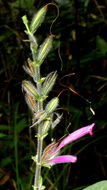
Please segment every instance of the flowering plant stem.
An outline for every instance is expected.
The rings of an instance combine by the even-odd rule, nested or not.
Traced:
[[[39,138],[37,138],[37,158],[36,167],[35,174],[34,183],[34,187],[38,190],[39,190],[40,179],[41,171],[41,164],[40,166],[41,161],[42,151],[43,139],[41,138],[42,134],[42,124],[43,123],[39,124],[38,129],[38,134]],[[42,110],[43,108],[42,102],[39,102],[38,105],[38,111]]]
[[[48,134],[49,128],[54,129],[56,125],[60,122],[60,121],[62,117],[63,116],[56,112],[56,109],[58,105],[59,100],[58,96],[51,99],[45,107],[44,107],[43,103],[46,98],[48,97],[48,93],[50,92],[52,88],[55,83],[57,76],[57,72],[52,72],[45,77],[42,78],[40,74],[40,67],[41,65],[44,61],[50,50],[52,46],[53,36],[52,34],[47,37],[40,47],[39,48],[35,37],[34,34],[42,22],[47,10],[47,6],[44,6],[44,7],[40,9],[34,17],[29,27],[28,22],[26,15],[22,17],[24,23],[26,28],[25,32],[28,36],[29,37],[30,47],[32,55],[33,61],[31,61],[29,57],[28,62],[28,66],[24,66],[25,71],[31,76],[36,84],[36,86],[34,86],[31,82],[24,80],[22,83],[22,88],[25,92],[25,98],[28,105],[32,112],[33,116],[33,123],[31,127],[35,127],[37,132],[36,136],[37,138],[37,155],[32,157],[32,159],[36,162],[36,166],[34,180],[34,184],[33,189],[36,190],[42,190],[45,188],[42,184],[41,169],[42,166],[50,168],[52,165],[60,163],[74,163],[77,161],[77,157],[72,155],[65,155],[59,156],[60,150],[61,149],[68,144],[82,137],[87,134],[93,135],[92,131],[95,124],[93,122],[92,124],[77,130],[74,132],[70,134],[64,139],[60,142],[61,141],[58,142],[54,141],[50,144],[43,150],[43,140]],[[54,120],[54,114],[56,118]]]
[[[38,138],[37,145],[37,160],[35,173],[34,184],[35,189],[39,190],[40,179],[41,171],[41,164],[40,166],[42,152],[42,148],[43,142],[42,138]],[[41,136],[42,132],[42,125],[39,125],[38,130],[38,135]],[[41,105],[40,106],[41,108]]]
[[[36,167],[34,181],[34,189],[39,190],[40,190],[39,185],[40,187],[40,180],[41,170],[41,166],[40,162],[41,164],[42,150],[43,141],[42,136],[42,123],[40,123],[38,127],[38,131],[37,136],[40,138],[37,138],[37,158]],[[40,80],[40,66],[36,66],[35,68],[36,76],[37,89],[40,97],[41,94],[41,83],[39,82]],[[42,101],[38,101],[37,103],[38,107],[38,112],[42,110],[43,110],[43,103]],[[35,61],[36,63],[36,58],[35,53],[31,45],[31,50],[34,63]],[[31,43],[35,43],[35,40],[34,42],[32,41]]]

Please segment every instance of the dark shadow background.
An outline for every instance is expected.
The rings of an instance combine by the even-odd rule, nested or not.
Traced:
[[[52,32],[55,35],[52,49],[45,61],[41,67],[42,76],[46,76],[49,72],[57,70],[58,72],[58,77],[55,85],[48,99],[48,100],[57,95],[63,90],[63,92],[60,96],[60,108],[59,113],[63,113],[63,118],[61,122],[54,131],[50,130],[49,135],[45,140],[44,147],[51,142],[52,138],[58,139],[66,133],[67,134],[81,127],[95,122],[94,135],[91,137],[87,136],[67,146],[63,154],[71,154],[78,155],[78,162],[74,164],[55,165],[51,170],[43,169],[44,183],[49,190],[54,189],[71,190],[82,189],[87,186],[96,182],[107,179],[107,170],[106,166],[107,150],[106,146],[107,142],[106,111],[107,97],[107,93],[106,89],[107,85],[107,75],[106,71],[107,65],[107,4],[106,0],[98,1],[100,0],[58,0],[54,1],[42,0],[39,1],[35,0],[0,0],[0,67],[1,65],[0,74],[0,147],[0,190],[22,190],[24,189],[29,190],[33,181],[34,165],[31,159],[31,155],[35,155],[36,147],[35,131],[29,129],[31,122],[31,114],[25,102],[21,87],[22,80],[27,79],[31,80],[21,67],[26,63],[27,58],[32,56],[29,47],[29,43],[23,41],[27,37],[24,31],[24,26],[21,17],[26,14],[31,21],[33,14],[41,7],[50,2],[56,3],[59,9],[59,16],[53,25]],[[54,5],[49,7],[45,20],[36,33],[39,45],[49,35],[51,24],[57,15],[57,9]],[[95,116],[93,114],[92,108],[95,112]]]

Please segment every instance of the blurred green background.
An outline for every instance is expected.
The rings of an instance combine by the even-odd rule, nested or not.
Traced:
[[[23,79],[30,79],[24,71],[22,65],[26,64],[27,58],[32,56],[29,47],[29,42],[25,42],[27,36],[25,35],[24,30],[25,29],[21,17],[26,14],[30,21],[38,9],[50,2],[56,3],[58,7],[50,6],[49,7],[45,20],[36,33],[39,45],[50,34],[50,27],[55,18],[58,16],[57,20],[52,24],[52,33],[55,35],[52,50],[41,67],[42,76],[46,76],[50,72],[56,70],[58,71],[58,77],[55,85],[48,99],[58,95],[62,91],[60,96],[59,113],[63,113],[63,118],[61,122],[54,130],[55,131],[50,130],[49,135],[45,140],[44,147],[51,142],[52,138],[57,139],[61,138],[64,134],[68,134],[81,127],[95,122],[94,134],[92,137],[87,136],[69,145],[63,149],[63,154],[73,154],[78,156],[78,162],[74,164],[65,164],[53,166],[51,170],[43,168],[42,171],[42,176],[44,176],[44,184],[48,190],[81,190],[89,185],[98,181],[107,179],[107,169],[106,164],[107,154],[107,150],[106,146],[107,142],[106,112],[107,97],[107,93],[106,89],[107,85],[107,75],[106,71],[107,67],[107,0],[55,0],[51,1],[45,0],[0,0],[0,80],[0,90],[1,94],[0,99],[0,190],[30,190],[33,183],[33,181],[35,166],[31,157],[31,156],[36,154],[36,141],[34,129],[29,129],[31,122],[31,114],[25,102],[23,94],[21,90],[21,83]]]

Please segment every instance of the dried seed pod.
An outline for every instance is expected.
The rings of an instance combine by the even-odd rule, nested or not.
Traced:
[[[58,116],[57,117],[52,123],[51,128],[54,129],[58,124],[61,120],[63,115],[62,113],[61,115],[58,113],[54,113]]]
[[[53,112],[56,108],[58,105],[59,100],[58,97],[56,97],[52,99],[46,106],[45,110],[47,114],[49,114]]]
[[[30,28],[32,34],[34,34],[43,21],[47,10],[47,6],[45,6],[39,10],[34,16],[31,23]]]
[[[37,59],[38,65],[42,64],[45,58],[49,52],[52,46],[53,35],[50,35],[50,36],[46,38],[46,39],[41,46],[38,53]]]
[[[51,72],[46,78],[43,84],[43,92],[42,90],[43,95],[46,95],[50,92],[54,85],[57,77],[57,72]]]

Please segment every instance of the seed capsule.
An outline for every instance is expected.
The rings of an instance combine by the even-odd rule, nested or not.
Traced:
[[[24,80],[22,83],[22,87],[25,91],[26,93],[32,96],[38,97],[38,94],[36,88],[28,81]]]
[[[46,120],[44,123],[43,128],[43,134],[46,134],[48,132],[50,125],[50,120]]]
[[[47,6],[45,6],[42,8],[37,12],[32,20],[30,28],[32,34],[34,34],[39,26],[40,26],[43,21],[47,10]]]
[[[43,64],[43,62],[45,58],[49,52],[52,46],[53,35],[50,35],[50,36],[46,38],[46,39],[41,46],[39,50],[37,59],[39,66],[42,62]]]
[[[56,108],[58,105],[59,99],[56,97],[52,99],[47,105],[45,109],[48,114],[53,112]]]
[[[37,107],[36,102],[32,96],[25,94],[25,98],[26,102],[31,110],[31,111],[36,112],[37,112]]]

